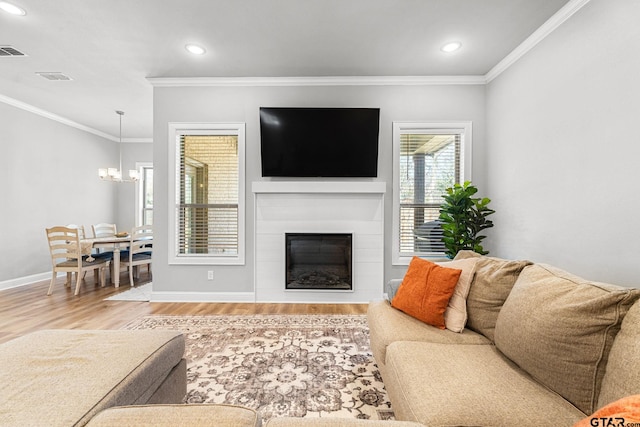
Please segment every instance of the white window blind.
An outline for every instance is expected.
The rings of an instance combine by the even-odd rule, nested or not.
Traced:
[[[140,206],[142,210],[141,215],[141,221],[140,225],[153,225],[153,166],[142,166],[142,181],[141,186],[142,186]]]
[[[178,254],[196,254],[237,255],[238,251],[238,140],[237,135],[181,135],[180,140],[180,199],[177,206],[178,230]]]
[[[174,228],[174,238],[171,263],[211,263],[234,264],[243,263],[242,237],[244,224],[243,205],[243,153],[244,129],[236,126],[211,125],[212,129],[179,129],[176,124],[174,159],[175,171],[174,177],[175,201],[172,214]]]
[[[149,162],[136,162],[136,169],[140,178],[136,186],[135,195],[136,226],[147,225],[153,225],[153,164]]]
[[[411,126],[394,126],[394,150],[395,172],[394,176],[396,191],[394,205],[394,260],[409,259],[414,255],[437,258],[444,257],[445,248],[442,242],[442,230],[438,219],[440,207],[447,188],[463,181],[465,129],[455,127],[447,129],[440,126],[431,126],[427,124],[411,124]]]

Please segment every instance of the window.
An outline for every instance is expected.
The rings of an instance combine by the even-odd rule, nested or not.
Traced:
[[[150,163],[137,163],[136,165],[140,178],[136,192],[136,224],[137,226],[153,224],[153,165]]]
[[[244,124],[170,124],[170,164],[170,190],[174,200],[170,207],[170,264],[244,264]]]
[[[439,225],[439,209],[447,188],[470,179],[471,165],[471,123],[402,123],[394,122],[393,127],[394,176],[393,247],[393,264],[408,264],[411,258],[415,255],[427,258],[443,258],[445,249],[442,241],[442,230]]]

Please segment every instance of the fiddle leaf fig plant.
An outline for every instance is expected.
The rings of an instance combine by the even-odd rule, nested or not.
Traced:
[[[489,254],[481,244],[486,236],[480,234],[483,230],[493,227],[493,222],[486,217],[496,212],[488,207],[491,199],[472,197],[479,191],[469,180],[461,184],[456,184],[452,187],[446,189],[447,194],[443,197],[445,201],[441,206],[439,219],[443,230],[443,242],[446,249],[445,253],[451,259],[461,250],[471,250],[483,255]]]

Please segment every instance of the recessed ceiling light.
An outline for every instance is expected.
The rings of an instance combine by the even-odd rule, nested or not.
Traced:
[[[0,9],[3,10],[8,13],[15,15],[22,16],[26,15],[26,11],[23,9],[13,4],[7,2],[1,1],[0,2]]]
[[[203,55],[206,51],[203,47],[193,44],[187,44],[185,47],[187,51],[188,51],[193,54],[198,55]]]
[[[442,46],[441,49],[443,52],[450,53],[454,52],[461,48],[462,44],[459,42],[455,41],[453,42],[449,42]]]

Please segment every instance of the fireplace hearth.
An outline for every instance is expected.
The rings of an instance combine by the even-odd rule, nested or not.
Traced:
[[[290,290],[331,290],[352,291],[352,234],[320,233],[286,233],[286,280],[285,289]]]

